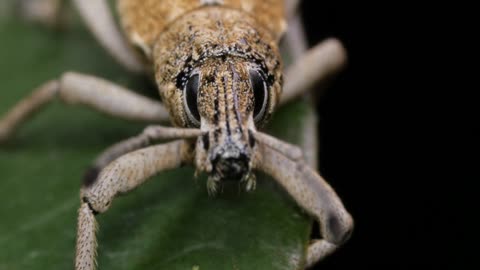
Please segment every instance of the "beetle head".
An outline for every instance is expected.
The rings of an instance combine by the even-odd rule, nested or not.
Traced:
[[[195,153],[195,163],[197,170],[206,172],[210,175],[209,190],[214,191],[217,182],[228,179],[245,180],[250,188],[254,187],[251,173],[253,149],[256,145],[253,136],[257,128],[267,122],[277,105],[281,90],[282,79],[280,58],[276,42],[271,34],[258,26],[256,21],[242,13],[233,10],[227,11],[212,7],[193,12],[179,20],[160,36],[154,51],[155,73],[163,100],[170,112],[174,124],[178,126],[200,128],[204,135],[198,138]]]

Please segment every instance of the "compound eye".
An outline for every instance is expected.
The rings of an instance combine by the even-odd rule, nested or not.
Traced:
[[[184,97],[186,106],[186,110],[189,120],[198,127],[200,124],[200,117],[198,109],[198,105],[197,101],[198,97],[199,85],[200,81],[199,74],[195,74],[191,76],[190,77],[185,86],[184,93]]]
[[[252,68],[249,72],[251,85],[254,93],[254,118],[255,122],[260,121],[263,117],[265,113],[267,105],[267,100],[268,96],[266,83],[263,76],[261,75],[260,71],[253,69]]]

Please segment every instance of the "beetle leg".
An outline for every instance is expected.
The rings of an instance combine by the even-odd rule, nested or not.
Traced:
[[[169,117],[168,112],[161,103],[139,95],[131,91],[120,86],[99,78],[72,72],[67,72],[58,80],[54,80],[46,83],[37,89],[28,97],[22,100],[15,106],[2,118],[0,118],[0,141],[8,139],[16,130],[18,126],[24,122],[37,111],[53,100],[58,96],[63,101],[68,104],[82,104],[109,115],[130,120],[143,121],[151,123],[168,121]]]
[[[301,207],[318,221],[320,225],[320,231],[323,239],[316,240],[308,246],[307,259],[307,266],[311,266],[331,253],[341,245],[349,238],[353,228],[353,221],[350,215],[345,209],[341,201],[334,191],[322,177],[302,161],[297,161],[290,159],[285,155],[264,144],[259,144],[257,148],[256,156],[254,164],[256,168],[272,176],[291,196],[297,203]]]
[[[300,1],[301,0],[285,0],[285,7],[287,18],[289,19],[295,16],[297,16],[298,12],[297,12],[299,7]]]
[[[125,154],[148,146],[158,140],[190,139],[200,136],[203,133],[198,129],[194,129],[178,128],[158,126],[149,126],[140,134],[115,144],[105,150],[94,162],[92,167],[88,170],[84,178],[84,182],[87,183],[95,180],[101,169],[102,169],[115,159]]]
[[[73,0],[73,2],[85,23],[100,44],[109,52],[112,57],[129,70],[133,72],[140,72],[144,71],[144,66],[132,48],[119,30],[106,0]]]
[[[153,146],[132,152],[117,159],[106,167],[100,174],[96,181],[83,186],[81,192],[81,205],[79,211],[75,263],[75,270],[91,270],[95,269],[96,248],[97,244],[95,235],[96,229],[95,214],[105,212],[110,206],[112,200],[118,195],[129,192],[143,183],[149,178],[159,172],[179,167],[183,164],[192,162],[191,153],[192,149],[190,144],[183,140],[177,140],[166,144]]]
[[[257,131],[254,135],[255,139],[260,143],[266,145],[271,148],[281,153],[289,158],[293,160],[299,160],[303,158],[303,154],[301,149],[297,146],[287,143],[267,134]]]
[[[285,73],[285,82],[282,95],[280,102],[285,103],[301,95],[310,89],[318,83],[325,83],[331,76],[336,74],[345,66],[347,58],[345,49],[340,41],[332,38],[324,41],[309,50],[291,65],[288,68]]]
[[[62,12],[65,5],[65,0],[18,0],[17,5],[18,11],[20,12],[21,16],[30,21],[37,22],[50,27],[54,27],[59,26],[62,22]]]
[[[111,11],[106,0],[72,0],[81,17],[98,42],[106,49],[115,60],[127,69],[133,72],[144,72],[144,66],[139,58],[122,34],[118,28]],[[41,23],[50,27],[59,26],[62,22],[65,4],[66,0],[19,0],[18,3],[19,12],[28,20]]]
[[[298,0],[287,1],[287,20],[288,18],[287,30],[285,34],[283,43],[285,47],[292,62],[296,62],[305,52],[308,48],[307,40],[305,31],[303,26],[302,19],[298,11]]]

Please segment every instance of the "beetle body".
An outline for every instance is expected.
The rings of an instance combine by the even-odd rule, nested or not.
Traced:
[[[293,63],[286,72],[288,79],[282,98],[282,65],[278,47],[278,42],[286,27],[283,11],[283,0],[118,0],[117,4],[124,35],[120,33],[105,1],[93,0],[72,0],[93,34],[118,62],[133,71],[149,71],[156,82],[164,104],[142,96],[120,86],[97,77],[68,71],[59,78],[46,82],[8,112],[0,121],[0,141],[8,139],[22,122],[47,103],[58,97],[67,104],[82,104],[102,112],[121,118],[156,123],[170,119],[175,127],[151,125],[140,134],[111,146],[98,157],[86,177],[80,193],[81,205],[79,210],[75,265],[76,270],[94,270],[97,246],[95,214],[106,212],[115,196],[133,191],[156,173],[186,165],[194,165],[197,171],[208,173],[207,190],[214,194],[220,181],[231,179],[244,181],[246,190],[255,189],[255,178],[250,171],[257,170],[268,174],[291,195],[298,205],[318,221],[322,238],[313,240],[309,245],[306,256],[306,265],[311,266],[336,250],[350,237],[353,227],[353,220],[334,191],[324,179],[306,163],[299,148],[256,130],[266,123],[278,105],[301,95],[317,82],[325,81],[345,64],[345,52],[339,41],[330,39],[311,49]],[[287,45],[292,46],[292,36],[299,31],[293,22],[286,37]],[[140,59],[132,50],[133,46],[141,51]],[[156,144],[161,140],[174,140],[167,143]]]
[[[119,0],[118,7],[122,25],[131,43],[142,51],[147,63],[153,63],[154,67],[153,71],[162,98],[171,116],[173,124],[178,127],[198,127],[205,133],[197,141],[195,159],[197,170],[210,173],[212,183],[225,179],[245,179],[250,175],[252,155],[254,144],[253,132],[257,126],[262,125],[269,119],[279,101],[282,81],[282,67],[277,43],[285,28],[283,13],[283,1],[240,1],[236,0],[218,1],[150,1]]]

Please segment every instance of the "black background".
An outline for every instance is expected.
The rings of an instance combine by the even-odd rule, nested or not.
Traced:
[[[449,46],[452,41],[463,46],[461,28],[450,24],[450,30],[444,26],[454,21],[452,9],[435,19],[430,15],[439,13],[434,5],[422,10],[416,5],[406,6],[353,4],[347,1],[303,1],[301,8],[311,46],[328,37],[336,37],[343,41],[349,54],[349,66],[336,80],[317,104],[320,117],[321,144],[320,149],[320,170],[341,197],[354,218],[356,227],[351,240],[336,253],[318,265],[315,269],[328,269],[378,265],[391,266],[404,265],[467,266],[471,269],[471,261],[479,246],[473,236],[478,229],[464,218],[478,215],[478,207],[473,204],[476,189],[467,189],[465,183],[479,181],[478,173],[471,170],[478,161],[478,152],[474,152],[474,134],[478,134],[478,117],[474,116],[474,105],[465,94],[473,91],[471,86],[461,84],[459,79],[453,86],[449,84],[454,72],[463,66],[451,63],[449,58],[456,58],[463,51]],[[472,157],[476,154],[476,163]]]

